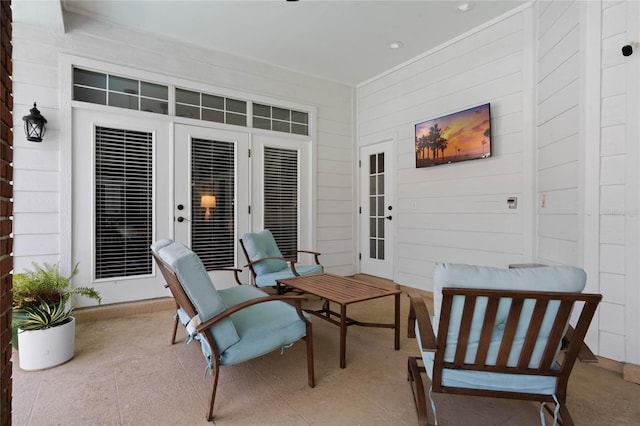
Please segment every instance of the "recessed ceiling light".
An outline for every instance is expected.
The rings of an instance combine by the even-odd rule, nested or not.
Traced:
[[[394,41],[389,43],[389,47],[392,49],[398,49],[403,47],[403,42],[399,41]]]
[[[465,2],[457,5],[457,10],[460,12],[465,12],[469,11],[472,7],[473,6],[472,3]]]

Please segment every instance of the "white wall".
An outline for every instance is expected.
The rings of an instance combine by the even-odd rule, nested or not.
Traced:
[[[536,125],[537,129],[537,170],[538,230],[537,239],[539,260],[544,263],[580,264],[579,253],[579,215],[581,210],[579,189],[580,183],[579,162],[580,152],[579,148],[580,116],[579,100],[580,32],[579,19],[580,3],[576,2],[539,2],[537,24]]]
[[[427,290],[432,290],[432,272],[436,262],[470,263],[505,267],[509,264],[531,260],[531,149],[531,105],[524,101],[531,98],[530,68],[531,52],[527,41],[530,36],[530,19],[528,13],[518,13],[450,43],[358,88],[358,144],[362,146],[381,139],[387,134],[397,134],[398,163],[397,167],[398,241],[396,273],[395,280],[402,284]],[[491,103],[492,158],[419,169],[415,168],[414,127],[416,123],[487,102]],[[506,202],[509,197],[518,197],[518,209],[509,209]]]
[[[640,127],[639,89],[640,69],[639,46],[635,44],[633,56],[625,57],[621,54],[621,47],[631,42],[640,40],[640,8],[636,1],[606,1],[601,4],[601,106],[600,129],[601,136],[600,153],[600,203],[599,210],[600,224],[599,255],[600,291],[604,297],[600,312],[600,353],[608,358],[640,364],[640,317],[638,313],[640,306],[639,262],[640,254],[638,249],[640,205],[639,201],[640,179],[638,172]]]
[[[69,162],[62,138],[66,138],[70,123],[60,123],[61,117],[70,117],[61,112],[69,105],[61,105],[60,54],[68,54],[191,81],[200,85],[205,84],[268,98],[317,107],[316,171],[317,243],[315,248],[323,253],[322,260],[330,271],[341,274],[354,274],[352,242],[355,236],[353,226],[352,117],[353,89],[345,86],[217,52],[203,50],[168,40],[161,40],[106,25],[91,23],[76,15],[66,15],[67,34],[63,34],[15,22],[13,27],[14,101],[14,117],[26,115],[34,99],[48,122],[48,131],[42,144],[27,142],[18,119],[15,124],[14,263],[16,272],[30,267],[32,261],[56,262],[68,255],[69,235],[61,235],[61,230],[70,228],[67,223],[71,206],[66,204],[69,173],[60,169],[61,165]],[[16,1],[12,8],[21,7]]]

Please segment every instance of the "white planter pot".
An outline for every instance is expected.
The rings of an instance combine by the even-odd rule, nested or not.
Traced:
[[[18,329],[18,351],[20,368],[29,371],[45,369],[59,365],[69,360],[74,356],[75,344],[75,317],[69,317],[72,320],[62,325],[42,330],[29,330],[25,331]]]

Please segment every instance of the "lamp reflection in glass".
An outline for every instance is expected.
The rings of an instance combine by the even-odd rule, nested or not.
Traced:
[[[205,208],[205,218],[209,218],[211,216],[211,212],[210,209],[216,207],[216,197],[213,195],[202,195],[201,197],[201,201],[200,206]]]
[[[30,111],[30,114],[26,116],[23,116],[24,123],[26,136],[28,141],[37,142],[41,142],[46,130],[46,125],[47,121],[40,113],[36,106],[36,102]]]

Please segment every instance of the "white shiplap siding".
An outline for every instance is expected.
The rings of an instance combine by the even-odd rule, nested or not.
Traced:
[[[506,267],[510,263],[521,263],[523,250],[523,223],[521,209],[507,209],[507,198],[514,196],[523,202],[523,160],[522,152],[523,58],[523,15],[518,13],[420,58],[390,74],[385,75],[358,88],[358,141],[361,146],[383,138],[388,134],[397,134],[397,197],[398,239],[396,281],[402,284],[428,290],[432,289],[432,271],[436,262],[455,262],[481,264]],[[492,125],[492,158],[421,169],[415,169],[414,127],[416,123],[487,102],[491,103]]]
[[[561,197],[568,193],[578,193],[579,181],[578,135],[580,130],[579,109],[579,10],[579,2],[552,2],[548,5],[541,3],[538,8],[537,93],[537,180],[538,200],[545,199],[544,206],[538,202],[538,257],[541,262],[554,263],[579,264],[578,242],[580,238],[578,224],[579,202],[571,203]]]
[[[626,348],[625,340],[626,326],[625,310],[629,309],[631,301],[619,295],[626,293],[625,287],[634,284],[627,282],[626,245],[630,236],[627,230],[628,211],[631,206],[627,206],[626,194],[627,134],[626,114],[627,96],[627,59],[620,54],[620,47],[627,43],[627,2],[614,2],[604,1],[602,5],[602,36],[601,117],[600,188],[600,265],[601,291],[604,297],[600,312],[600,355],[616,360],[624,360]]]

